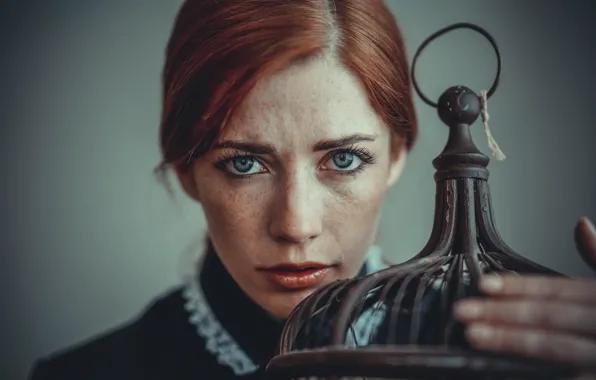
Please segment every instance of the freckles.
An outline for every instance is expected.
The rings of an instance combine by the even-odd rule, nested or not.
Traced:
[[[375,164],[367,167],[353,179],[351,178],[335,187],[335,192],[347,202],[366,205],[377,204],[383,199],[385,192],[386,175],[384,175],[384,169]]]
[[[213,204],[214,211],[229,219],[236,220],[256,219],[264,207],[265,200],[267,196],[265,192],[245,191],[238,189],[227,190],[220,189],[217,199]]]
[[[210,223],[210,229],[238,233],[254,228],[259,225],[259,221],[265,211],[269,193],[266,184],[259,184],[251,183],[252,179],[244,180],[231,180],[222,176],[213,176],[210,180],[209,185],[204,186],[202,191],[203,195],[201,202],[207,219]]]
[[[342,223],[358,220],[364,222],[368,222],[376,217],[380,208],[384,193],[383,188],[380,183],[362,178],[357,178],[343,185],[333,189],[333,195],[327,203],[327,207],[331,212],[333,218]]]

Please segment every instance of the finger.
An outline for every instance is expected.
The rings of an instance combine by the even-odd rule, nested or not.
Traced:
[[[596,307],[579,304],[573,304],[557,302],[546,302],[539,300],[517,300],[482,298],[464,300],[455,305],[454,312],[456,319],[464,323],[473,323],[477,322],[518,327],[529,327],[541,329],[587,335],[596,337]]]
[[[466,329],[466,335],[471,345],[477,349],[500,353],[524,356],[530,358],[547,360],[576,366],[589,369],[596,368],[596,342],[579,336],[548,332],[539,330],[530,330],[522,328],[514,328],[483,324],[473,324]]]
[[[596,229],[589,219],[584,217],[579,220],[575,228],[575,242],[578,250],[584,260],[592,269],[596,271]]]
[[[596,304],[596,280],[576,279],[562,277],[544,276],[484,276],[479,285],[481,290],[487,294],[502,297],[531,298],[536,299],[582,303],[591,304]]]

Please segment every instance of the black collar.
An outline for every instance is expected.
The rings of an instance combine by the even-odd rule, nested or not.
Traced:
[[[248,297],[231,277],[216,253],[209,240],[200,275],[200,283],[208,303],[216,317],[224,328],[252,360],[256,364],[264,368],[268,362],[277,352],[280,338],[285,321],[275,319]],[[362,266],[359,276],[366,274],[366,265]]]

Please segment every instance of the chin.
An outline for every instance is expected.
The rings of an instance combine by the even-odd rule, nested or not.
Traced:
[[[264,307],[268,312],[270,314],[276,318],[281,319],[286,319],[291,313],[297,305],[314,292],[317,288],[312,288],[291,292],[282,292],[278,291],[266,297],[266,303]]]

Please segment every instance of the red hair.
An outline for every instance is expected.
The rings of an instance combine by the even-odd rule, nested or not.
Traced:
[[[416,117],[413,104],[408,62],[401,33],[391,13],[381,0],[186,0],[179,10],[167,48],[163,79],[163,105],[160,132],[160,142],[163,159],[160,169],[173,166],[179,169],[186,167],[193,158],[206,152],[218,138],[233,112],[258,81],[282,70],[298,60],[308,58],[329,50],[361,81],[373,108],[396,136],[402,137],[408,150],[413,146],[417,132]]]

